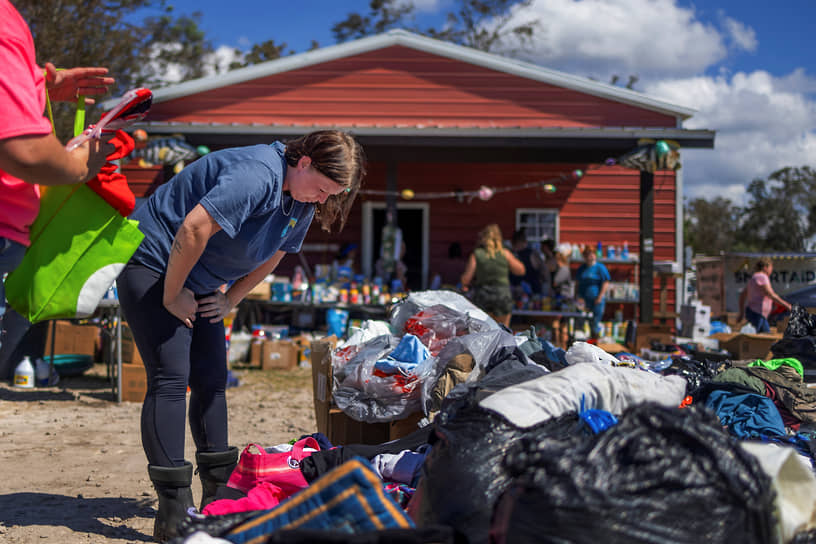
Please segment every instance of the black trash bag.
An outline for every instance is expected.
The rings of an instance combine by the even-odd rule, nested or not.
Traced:
[[[692,395],[701,387],[705,384],[709,382],[720,372],[731,366],[730,361],[713,361],[706,359],[701,361],[691,358],[675,357],[669,367],[662,371],[662,375],[679,375],[686,379],[687,383],[686,390],[687,394]]]
[[[627,409],[616,425],[595,436],[575,436],[565,443],[525,440],[507,454],[507,470],[517,478],[498,503],[491,531],[494,542],[520,544],[536,542],[628,544],[637,543],[775,543],[774,494],[770,479],[763,471],[758,461],[725,432],[714,415],[702,408],[668,409],[652,403],[644,403]]]
[[[775,358],[794,358],[799,360],[803,365],[805,369],[816,369],[816,336],[808,336],[801,337],[783,336],[784,337],[771,345],[770,350]]]
[[[517,428],[495,413],[483,409],[478,406],[477,390],[473,389],[466,397],[444,407],[434,420],[435,432],[431,442],[433,446],[423,465],[419,484],[409,507],[410,514],[419,527],[440,524],[452,526],[458,537],[470,543],[487,543],[489,536],[490,520],[495,503],[500,495],[512,482],[501,460],[512,444],[531,431]],[[567,436],[584,428],[575,413],[544,422],[533,428],[541,435]]]
[[[769,347],[775,358],[796,358],[801,362],[806,370],[816,370],[816,316],[811,314],[802,306],[798,304],[793,304],[789,321],[782,338]]]
[[[809,314],[806,308],[798,304],[793,304],[790,311],[790,317],[788,323],[784,332],[783,337],[792,337],[797,338],[809,336],[816,336],[816,316]]]

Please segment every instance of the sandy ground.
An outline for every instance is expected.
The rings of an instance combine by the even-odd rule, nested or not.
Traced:
[[[107,383],[104,365],[97,365],[83,376],[65,378],[54,388],[20,389],[3,382],[0,387],[0,543],[50,542],[95,544],[100,543],[150,542],[157,501],[146,472],[146,461],[140,442],[139,420],[141,404],[128,402],[117,404]],[[316,431],[312,398],[311,370],[299,368],[291,371],[240,370],[235,372],[242,385],[227,390],[231,443],[241,449],[252,441],[268,447]],[[186,443],[188,460],[194,461],[194,447],[188,429]],[[192,492],[197,503],[200,497],[200,485],[195,477]]]

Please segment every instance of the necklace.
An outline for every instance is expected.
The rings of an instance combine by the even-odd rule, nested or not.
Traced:
[[[289,197],[291,198],[291,203],[290,207],[288,211],[285,210],[285,202],[283,199],[281,202],[281,210],[285,216],[289,216],[294,208],[295,202],[294,198]],[[284,196],[285,195],[282,195],[282,200]]]

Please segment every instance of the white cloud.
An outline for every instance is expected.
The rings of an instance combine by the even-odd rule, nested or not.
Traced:
[[[727,33],[736,47],[748,51],[755,51],[758,45],[755,31],[751,28],[736,20],[727,16],[723,16],[723,25]]]
[[[521,54],[528,60],[548,67],[607,81],[612,74],[658,77],[684,77],[703,72],[708,67],[724,59],[728,52],[723,32],[714,26],[699,20],[693,8],[677,6],[676,0],[534,0],[530,6],[517,8],[513,16],[513,24],[538,20],[533,46]],[[729,37],[737,35],[747,44],[753,30],[733,20],[735,30]],[[518,48],[518,44],[507,43],[509,48]]]
[[[204,61],[205,66],[204,69],[207,76],[226,73],[229,69],[230,64],[234,61],[237,62],[243,62],[244,54],[238,50],[232,47],[222,45],[216,49],[214,53],[206,57]]]
[[[706,128],[716,130],[715,150],[683,150],[685,196],[710,198],[724,192],[738,203],[742,203],[742,198],[737,198],[737,186],[743,190],[752,179],[766,177],[775,170],[787,166],[816,165],[816,101],[806,94],[794,89],[790,82],[807,80],[803,73],[796,72],[778,79],[765,71],[758,70],[750,73],[737,73],[730,77],[723,75],[712,77],[703,76],[660,81],[649,84],[645,93],[698,109],[697,113],[685,123],[686,128]]]

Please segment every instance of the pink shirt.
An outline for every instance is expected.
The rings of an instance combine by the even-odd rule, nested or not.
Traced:
[[[767,318],[770,314],[773,307],[773,299],[765,294],[763,287],[765,285],[770,285],[770,280],[767,274],[763,272],[755,272],[752,276],[747,285],[747,306],[752,310],[762,315]]]
[[[6,0],[0,0],[0,64],[2,71],[0,78],[0,140],[26,135],[43,135],[51,132],[51,124],[44,116],[45,102],[45,82],[42,70],[36,63],[34,43],[29,28],[17,10]],[[40,193],[38,185],[26,183],[0,170],[0,237],[8,238],[29,246],[29,227],[38,214]]]

